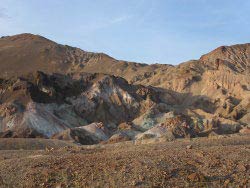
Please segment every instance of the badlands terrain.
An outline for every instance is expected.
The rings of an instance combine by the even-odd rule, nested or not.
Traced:
[[[231,46],[222,46],[202,56],[197,60],[191,60],[175,66],[166,64],[146,64],[117,60],[105,54],[89,52],[65,45],[58,44],[41,36],[29,34],[22,34],[13,36],[5,36],[0,38],[0,157],[1,164],[0,175],[0,186],[5,187],[190,187],[250,187],[249,177],[250,139],[250,110],[250,44],[243,44]]]

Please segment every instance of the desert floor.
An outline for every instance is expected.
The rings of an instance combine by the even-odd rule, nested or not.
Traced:
[[[216,136],[209,138],[181,139],[170,142],[153,140],[142,143],[125,142],[116,144],[88,146],[78,146],[70,143],[62,142],[56,140],[30,139],[0,139],[0,161],[1,165],[0,172],[0,181],[1,187],[127,187],[215,187],[250,187],[250,135],[233,135],[231,136]]]

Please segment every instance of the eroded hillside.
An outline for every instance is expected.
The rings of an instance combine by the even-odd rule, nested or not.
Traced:
[[[169,137],[186,137],[207,136],[211,133],[220,134],[234,133],[240,131],[250,131],[247,127],[250,119],[249,112],[250,99],[249,95],[250,81],[249,76],[250,48],[248,44],[220,47],[196,60],[189,61],[176,66],[161,64],[150,65],[117,60],[102,53],[87,52],[80,49],[58,44],[41,36],[29,34],[23,34],[15,36],[5,37],[0,38],[0,104],[0,119],[1,137],[39,137],[65,139],[85,144],[104,142],[115,142],[129,140],[138,140],[146,138],[160,137],[170,132]]]

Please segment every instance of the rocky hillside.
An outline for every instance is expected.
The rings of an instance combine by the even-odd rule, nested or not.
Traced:
[[[84,51],[78,48],[58,44],[39,35],[27,34],[20,34],[20,35],[1,37],[0,40],[0,70],[1,68],[0,77],[9,77],[15,75],[20,75],[39,70],[48,73],[90,72],[97,73],[113,74],[133,78],[138,70],[143,73],[152,72],[156,68],[169,67],[165,65],[159,65],[149,66],[145,64],[133,63],[123,61],[119,61],[103,53],[93,53]]]
[[[77,75],[77,80],[72,77],[59,74],[48,75],[42,72],[36,72],[23,76],[1,81],[0,99],[1,103],[0,109],[1,115],[0,123],[2,131],[13,130],[18,131],[17,136],[24,134],[22,131],[29,129],[35,130],[44,136],[50,137],[55,133],[59,132],[65,129],[86,125],[95,121],[99,121],[104,123],[111,128],[115,128],[119,123],[132,120],[151,106],[158,103],[157,92],[153,89],[142,86],[131,85],[125,80],[121,78],[113,76],[101,74],[85,74]]]
[[[206,136],[212,132],[218,134],[238,132],[242,128],[248,125],[250,120],[249,108],[250,104],[249,92],[250,86],[249,72],[250,60],[250,44],[220,47],[196,60],[188,61],[177,66],[156,64],[150,65],[117,60],[105,54],[87,52],[80,49],[58,44],[43,37],[30,34],[22,34],[17,36],[4,37],[0,39],[0,121],[1,137],[40,137],[64,139],[75,141],[84,144],[103,142],[111,142],[167,136],[171,137]]]

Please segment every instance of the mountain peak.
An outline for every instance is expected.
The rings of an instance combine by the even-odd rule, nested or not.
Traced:
[[[246,70],[250,65],[250,43],[245,43],[247,44],[240,44],[229,46],[221,46],[210,52],[202,56],[201,55],[200,61],[201,61],[207,65],[211,66],[215,66],[219,62],[230,69],[237,72],[242,72]]]

